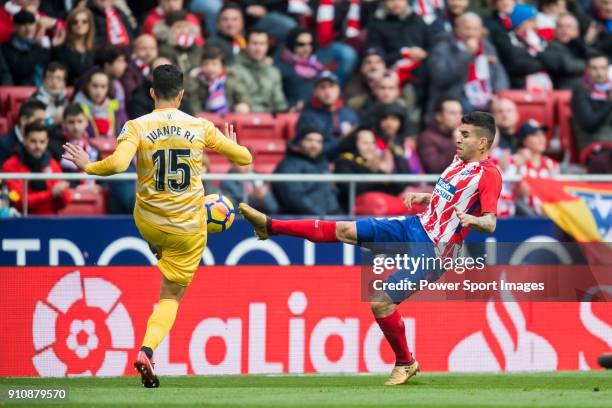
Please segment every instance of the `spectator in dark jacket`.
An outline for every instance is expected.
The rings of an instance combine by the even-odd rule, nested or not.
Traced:
[[[62,173],[59,165],[47,152],[49,138],[46,127],[41,122],[35,122],[26,126],[24,132],[24,144],[20,146],[14,155],[2,165],[2,172],[15,173]],[[58,210],[64,207],[70,202],[71,196],[68,183],[62,180],[39,180],[35,181],[28,181],[28,190],[27,199],[28,213],[40,215],[49,214],[57,214]],[[23,184],[22,180],[11,180],[6,183],[9,191],[16,193],[18,200],[14,203],[18,210],[22,211],[24,197]]]
[[[364,103],[359,113],[360,123],[367,126],[374,127],[376,121],[375,116],[379,105],[384,104],[398,103],[407,109],[408,104],[405,99],[401,97],[401,90],[399,84],[397,75],[394,73],[386,73],[373,84],[373,93]]]
[[[386,157],[380,154],[376,142],[376,138],[373,132],[366,128],[358,128],[342,141],[339,147],[340,154],[338,158],[335,162],[335,168],[334,173],[339,174],[389,174],[393,172],[393,168],[388,159],[389,155]],[[401,184],[395,183],[387,183],[374,182],[370,183],[356,183],[356,195],[368,192],[380,192],[394,195],[399,194],[402,190]],[[345,212],[349,211],[349,183],[337,183],[337,187],[339,192],[339,200]]]
[[[590,173],[612,173],[612,83],[609,78],[608,70],[609,60],[605,54],[595,53],[588,56],[586,73],[583,84],[574,89],[571,102],[575,135],[578,147]]]
[[[368,36],[367,40],[368,46],[378,46],[384,50],[386,57],[386,62],[389,67],[393,66],[398,74],[401,87],[407,84],[413,88],[410,92],[414,95],[416,102],[411,108],[420,107],[424,98],[426,78],[426,71],[422,64],[426,57],[430,41],[429,29],[420,16],[414,13],[407,0],[384,0],[381,7],[377,10],[374,17],[368,27]]]
[[[340,90],[337,77],[329,71],[324,71],[316,80],[312,96],[302,112],[297,124],[297,131],[299,132],[308,127],[314,126],[323,131],[324,141],[324,154],[329,158],[333,159],[337,153],[336,148],[339,141],[349,133],[358,125],[358,119],[356,113],[349,108],[345,107],[340,97]]]
[[[14,33],[9,42],[2,44],[1,50],[5,58],[13,80],[13,84],[17,86],[30,86],[39,85],[42,81],[42,76],[43,68],[48,62],[50,58],[50,50],[42,47],[37,41],[36,32],[36,23],[35,16],[28,11],[22,10],[13,16]]]
[[[482,22],[477,14],[469,12],[456,19],[454,35],[446,34],[441,34],[439,39],[430,51],[427,65],[430,76],[429,98],[430,102],[427,112],[427,118],[431,118],[434,103],[442,96],[450,96],[462,100],[463,112],[467,113],[477,110],[487,110],[495,92],[509,88],[509,81],[505,70],[498,60],[496,51],[492,44],[484,37]]]
[[[454,131],[461,124],[462,110],[460,101],[455,98],[442,98],[436,103],[434,119],[421,134],[417,137],[417,151],[426,173],[431,174],[440,174],[451,163],[456,153],[456,144],[454,138]]]
[[[445,0],[444,10],[437,10],[437,17],[429,27],[430,32],[432,36],[435,36],[442,33],[452,34],[454,30],[456,19],[464,14],[468,9],[470,4],[470,0]]]
[[[329,215],[341,213],[335,189],[331,183],[309,182],[279,182],[272,185],[274,194],[279,204],[281,214],[300,214]],[[276,174],[324,174],[329,173],[329,163],[323,155],[323,142],[324,138],[321,132],[314,128],[303,128],[289,145],[285,158],[279,164],[275,171]]]
[[[134,37],[134,33],[128,17],[118,8],[113,5],[113,0],[90,0],[87,7],[92,11],[94,19],[96,41],[102,44],[108,44],[125,46],[129,45]],[[108,27],[113,27],[113,30],[109,32]]]
[[[540,58],[546,44],[535,32],[537,11],[530,5],[517,3],[509,14],[502,19],[496,11],[494,18],[489,22],[490,36],[491,41],[496,48],[500,59],[510,78],[511,87],[518,89],[551,89],[552,85],[550,78],[544,71],[544,66]],[[498,7],[502,7],[505,2],[497,1]]]
[[[240,51],[246,47],[246,40],[244,36],[245,25],[243,13],[239,4],[229,2],[223,5],[217,17],[217,33],[214,37],[207,39],[206,46],[214,46],[220,48],[224,51],[224,60],[226,64],[230,65],[233,61],[234,56],[240,53]]]
[[[53,47],[52,52],[52,60],[60,61],[67,67],[68,73],[67,83],[71,86],[75,85],[78,78],[90,69],[93,65],[93,60],[92,56],[94,45],[95,31],[93,14],[88,8],[76,8],[69,13],[66,22],[66,37],[64,42],[60,45]]]
[[[414,13],[407,0],[383,0],[381,6],[376,12],[374,17],[368,26],[368,36],[367,41],[369,46],[377,46],[381,48],[385,51],[387,64],[392,65],[402,58],[402,48],[412,48],[413,58],[420,59],[424,59],[426,55],[425,51],[428,47],[428,29],[421,17]]]
[[[312,93],[316,77],[324,70],[323,65],[319,62],[314,54],[314,41],[313,36],[310,31],[302,27],[298,27],[291,30],[288,34],[286,38],[285,46],[279,54],[275,65],[277,66],[281,73],[283,84],[283,89],[288,105],[291,109],[299,111]]]
[[[586,66],[586,59],[588,48],[585,42],[580,36],[578,21],[572,14],[564,14],[558,17],[555,35],[555,40],[553,40],[542,54],[542,60],[546,69],[553,81],[555,89],[572,89],[579,84],[582,80]]]
[[[15,151],[19,147],[23,146],[23,136],[27,125],[36,121],[44,122],[45,116],[45,106],[42,102],[35,100],[27,101],[22,104],[19,111],[17,122],[12,130],[0,138],[0,165],[6,161]]]

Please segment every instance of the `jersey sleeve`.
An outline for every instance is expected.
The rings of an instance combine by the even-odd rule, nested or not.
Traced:
[[[233,162],[239,165],[246,165],[252,163],[252,158],[251,154],[247,148],[238,144],[226,137],[209,121],[204,121],[205,133],[205,147],[215,151],[226,157]]]
[[[138,148],[140,142],[140,138],[135,125],[132,121],[128,121],[124,126],[118,138],[118,144],[116,150],[109,156],[103,160],[87,164],[84,170],[89,174],[107,176],[125,171],[129,166]]]
[[[478,188],[481,210],[481,214],[490,213],[497,215],[497,208],[502,186],[502,180],[501,175],[497,167],[492,166],[488,166],[483,168],[483,174],[479,182]]]

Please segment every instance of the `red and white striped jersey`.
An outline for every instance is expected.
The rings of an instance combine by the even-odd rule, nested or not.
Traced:
[[[453,208],[455,206],[460,210],[468,214],[479,216],[484,213],[490,213],[497,214],[497,203],[500,195],[502,184],[501,175],[493,160],[489,159],[478,162],[465,162],[455,155],[454,160],[439,178],[433,191],[431,201],[426,211],[418,216],[425,231],[434,244],[443,243],[457,243],[463,241],[469,230],[461,227]]]

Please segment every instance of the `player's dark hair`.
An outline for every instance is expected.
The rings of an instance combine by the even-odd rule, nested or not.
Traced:
[[[41,110],[46,111],[46,105],[42,102],[38,100],[26,100],[21,106],[19,110],[18,117],[19,118],[25,117],[28,118],[32,117],[36,111]]]
[[[65,65],[60,62],[56,61],[51,61],[45,68],[43,73],[43,77],[46,77],[47,74],[50,73],[58,71],[62,71],[66,74],[67,73],[67,69]]]
[[[165,64],[167,65],[161,65],[153,71],[153,87],[156,97],[165,100],[171,100],[175,99],[183,88],[183,73],[176,65]]]
[[[69,117],[84,115],[83,109],[82,108],[79,104],[75,103],[70,103],[65,109],[63,115],[63,120],[65,120]]]
[[[251,35],[256,34],[265,34],[269,41],[269,34],[261,29],[257,28],[252,28],[248,30],[245,37],[247,41],[247,43],[250,39]]]
[[[45,132],[48,136],[48,131],[47,127],[41,122],[39,121],[35,121],[25,126],[24,134],[24,138],[28,138],[29,134],[36,132]]]
[[[223,65],[224,63],[224,55],[223,51],[219,48],[217,47],[212,46],[208,47],[205,47],[202,54],[201,61],[210,60],[220,60]]]
[[[491,147],[494,141],[496,130],[496,125],[494,117],[490,114],[485,112],[481,112],[477,111],[477,112],[468,113],[461,118],[461,123],[467,125],[471,125],[478,128],[482,131],[487,139],[489,148]]]
[[[461,103],[459,99],[454,97],[447,96],[443,96],[436,100],[434,107],[434,113],[442,113],[444,110],[444,105],[448,102],[456,102],[460,104]]]

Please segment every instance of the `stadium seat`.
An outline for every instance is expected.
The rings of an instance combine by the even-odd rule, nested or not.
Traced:
[[[99,150],[103,159],[113,153],[116,147],[117,143],[116,139],[112,138],[105,138],[99,137],[90,139],[91,144]]]
[[[231,165],[230,161],[222,155],[212,151],[207,151],[208,160],[210,169],[209,173],[226,173],[230,170]]]
[[[212,122],[216,127],[222,131],[223,131],[223,128],[224,124],[227,120],[223,118],[223,116],[222,115],[206,112],[198,112],[195,116],[197,117],[206,119]]]
[[[8,118],[10,125],[16,121],[21,104],[31,96],[36,91],[36,87],[28,86],[19,86],[17,87],[0,87],[0,114]],[[67,99],[71,99],[74,91],[73,87],[67,87]]]
[[[13,86],[9,87],[0,87],[0,112],[3,117],[7,117],[13,123],[17,116],[21,103],[30,97],[36,90],[36,88],[32,86]]]
[[[579,159],[579,154],[573,131],[572,122],[571,97],[571,91],[555,91],[555,102],[556,122],[559,127],[559,136],[561,144],[563,150],[569,152],[571,162],[578,163]]]
[[[299,113],[280,113],[275,117],[283,124],[284,130],[283,135],[285,139],[290,140],[295,136],[296,132],[297,123],[299,118]]]
[[[79,186],[73,191],[71,204],[59,211],[59,215],[69,216],[82,215],[98,215],[105,214],[105,204],[103,195],[90,190],[90,189]]]
[[[264,174],[268,174],[273,173],[276,168],[277,164],[275,163],[264,163],[258,164],[260,163],[255,163],[254,168],[255,172]]]
[[[248,139],[241,143],[247,146],[253,153],[257,154],[264,153],[262,154],[271,153],[279,153],[284,154],[286,147],[286,143],[284,140],[265,138],[267,139]]]
[[[0,117],[0,136],[4,135],[5,134],[9,132],[10,127],[8,119],[4,117]]]
[[[547,138],[550,140],[554,132],[554,115],[555,101],[552,93],[548,92],[531,92],[523,90],[505,90],[497,93],[498,96],[512,100],[517,106],[521,124],[530,119],[534,119],[543,124],[548,126]]]
[[[283,125],[280,121],[276,119],[270,114],[262,114],[258,113],[242,114],[233,113],[226,115],[226,120],[229,122],[234,124],[239,141],[244,142],[248,139],[260,139],[264,138],[273,139],[271,138],[283,139]]]

